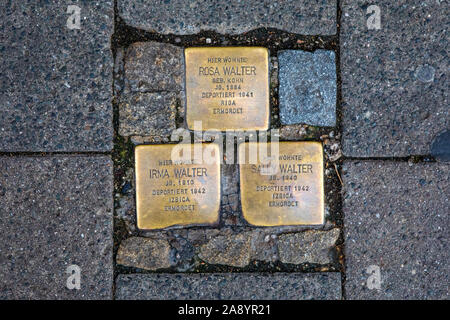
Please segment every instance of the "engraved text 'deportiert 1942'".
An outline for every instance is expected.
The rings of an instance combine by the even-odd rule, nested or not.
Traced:
[[[241,196],[243,216],[251,225],[260,226],[305,225],[323,225],[324,218],[323,146],[318,142],[279,142],[278,161],[261,161],[260,153],[258,148],[266,148],[271,151],[271,143],[255,143],[251,142],[239,144],[239,151]],[[253,153],[259,155],[253,162],[249,161]],[[264,155],[271,153],[267,151]]]
[[[203,144],[202,149],[203,153],[209,155],[209,161],[202,161],[198,163],[192,160],[190,155],[185,159],[174,160],[173,154],[180,148],[192,147],[190,145],[147,145],[137,146],[135,150],[137,223],[139,229],[160,229],[172,226],[187,225],[213,225],[217,223],[219,218],[220,194],[220,152],[217,144]]]

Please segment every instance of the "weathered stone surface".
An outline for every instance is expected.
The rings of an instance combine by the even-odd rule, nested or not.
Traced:
[[[210,264],[218,264],[239,267],[246,267],[250,262],[251,234],[246,232],[240,233],[234,233],[229,230],[223,234],[221,234],[213,238],[208,242],[199,248],[199,258]]]
[[[118,6],[119,14],[128,25],[141,29],[164,34],[177,34],[182,35],[198,33],[203,30],[209,30],[224,34],[238,34],[259,28],[275,28],[298,34],[313,35],[319,34],[326,35],[336,34],[337,5],[335,0],[323,0],[319,1],[305,0],[287,0],[283,1],[277,0],[244,1],[232,0],[225,3],[219,0],[194,0],[187,3],[181,0],[166,1],[162,0],[118,0]]]
[[[298,124],[302,123],[319,126],[335,126],[336,122],[336,91],[337,85],[335,55],[333,51],[325,50],[317,50],[312,53],[299,50],[286,50],[278,52],[279,68],[279,100],[280,116],[282,124]]]
[[[179,92],[184,90],[184,74],[185,70],[184,63],[184,49],[170,44],[151,42],[138,42],[133,44],[126,50],[125,67],[124,65],[126,82],[131,91],[142,92],[155,92],[166,91]]]
[[[284,263],[293,264],[313,263],[316,264],[329,264],[334,262],[334,247],[341,231],[338,228],[327,231],[321,231],[313,230],[297,233],[293,233],[283,234],[278,236],[278,246],[280,261]]]
[[[204,300],[208,299],[221,300],[237,299],[242,300],[298,300],[341,299],[341,273],[276,273],[272,274],[248,273],[235,273],[233,274],[191,274],[187,275],[165,274],[141,274],[119,275],[116,281],[116,300],[130,300],[134,299],[145,300],[155,299],[160,300],[179,299]]]
[[[120,117],[119,133],[124,136],[131,136],[135,135],[153,137],[165,137],[169,140],[172,131],[176,129],[176,110],[179,103],[176,93],[165,92],[163,93],[138,93],[128,94],[123,96],[119,107]]]
[[[171,256],[171,249],[167,239],[153,239],[138,237],[131,237],[121,242],[116,258],[116,262],[121,265],[149,270],[155,270],[163,268],[170,268],[173,264],[173,259]]]
[[[265,231],[260,229],[253,229],[251,233],[251,242],[250,257],[251,261],[274,262],[278,261],[279,259],[277,241],[277,236],[276,232]]]
[[[112,245],[113,222],[112,215],[113,205],[112,194],[113,190],[112,161],[106,156],[74,157],[51,156],[53,157],[0,157],[0,199],[2,204],[0,208],[0,299],[110,299],[112,295],[113,276]],[[81,290],[67,290],[66,282],[70,274],[66,274],[67,267],[74,264],[81,268]]]
[[[113,1],[72,1],[71,4],[76,5],[81,9],[80,15],[81,21],[80,30],[72,30],[67,27],[67,21],[72,13],[67,13],[68,7],[66,3],[46,2],[26,1],[1,1],[0,6],[0,50],[1,54],[0,71],[0,98],[2,109],[0,116],[0,151],[107,151],[112,149],[113,126],[112,121],[113,114],[111,101],[112,67],[112,58],[110,48],[110,38],[113,31]]]
[[[348,299],[449,299],[448,287],[450,271],[448,262],[450,258],[449,242],[450,182],[448,164],[429,163],[409,164],[405,162],[379,161],[369,161],[359,162],[345,162],[343,175],[344,185],[344,208],[346,275],[346,294]],[[372,287],[376,282],[373,274],[367,272],[369,267],[379,268],[381,277],[381,288]]]
[[[404,0],[398,1],[381,0],[376,2],[381,12],[381,30],[368,30],[366,12],[369,5],[366,0],[347,1],[342,4],[342,25],[340,31],[343,108],[343,151],[346,156],[363,157],[384,157],[429,154],[431,141],[440,132],[450,127],[450,117],[448,105],[448,37],[446,31],[449,21],[449,16],[446,10],[448,4],[443,1]]]
[[[450,130],[448,130],[438,135],[433,141],[431,148],[431,155],[437,159],[438,161],[449,162],[450,162]]]
[[[120,95],[120,108],[119,133],[124,136],[132,136],[133,143],[137,144],[152,143],[162,143],[169,142],[172,131],[176,129],[177,121],[183,122],[184,118],[185,99],[184,84],[184,57],[183,48],[168,44],[153,42],[138,42],[131,45],[125,52],[124,73],[124,88]]]

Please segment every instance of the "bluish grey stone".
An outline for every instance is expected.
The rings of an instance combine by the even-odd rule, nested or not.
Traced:
[[[40,157],[0,157],[0,261],[0,299],[111,299],[113,280],[112,236],[113,232],[113,163],[108,156],[60,156]],[[80,289],[69,290],[66,286],[68,277],[67,268],[72,265],[76,265],[81,269]]]
[[[428,65],[422,65],[424,66],[419,66],[416,70],[415,74],[416,78],[422,82],[426,83],[427,82],[433,82],[435,74],[435,70],[432,66]]]
[[[447,1],[427,0],[378,0],[371,3],[365,0],[342,1],[342,19],[340,31],[341,76],[342,80],[342,104],[343,152],[345,156],[356,157],[405,157],[413,155],[426,155],[430,153],[430,145],[435,136],[450,127],[450,111],[448,99],[449,55],[448,27],[450,23]],[[379,6],[381,17],[381,30],[367,30],[367,19],[372,15],[366,13],[370,3]]]
[[[110,47],[110,40],[113,30],[113,1],[72,1],[68,2],[23,0],[0,1],[0,102],[2,110],[0,114],[0,151],[108,151],[112,149],[113,132],[112,88],[112,57]],[[76,5],[80,10],[80,29],[69,29],[66,23],[74,21],[74,11],[68,11],[68,5]]]
[[[450,162],[450,130],[448,130],[438,135],[433,141],[431,148],[431,155],[434,157],[439,161],[441,161]]]
[[[343,196],[344,236],[344,246],[346,275],[345,290],[347,299],[449,299],[450,255],[449,238],[450,187],[449,164],[429,163],[410,164],[402,161],[351,161],[345,163],[343,169],[344,192]]]
[[[279,68],[279,103],[281,123],[289,125],[294,124],[307,124],[317,126],[336,126],[336,91],[337,85],[335,55],[334,51],[324,50],[317,50],[313,53],[297,50],[287,50],[278,52]]]
[[[238,34],[259,28],[275,28],[289,32],[307,35],[336,35],[337,4],[336,0],[253,0],[249,1],[231,0],[226,1],[218,0],[192,0],[188,2],[181,0],[118,0],[118,8],[119,14],[126,24],[137,28],[164,34],[177,34],[181,35],[196,34],[203,30],[213,31],[224,34]]]
[[[141,274],[119,275],[116,281],[116,300],[172,300],[176,299],[183,300],[229,300],[233,299],[240,300],[308,300],[341,299],[341,273],[275,273],[271,274],[251,273],[235,273],[233,274]]]

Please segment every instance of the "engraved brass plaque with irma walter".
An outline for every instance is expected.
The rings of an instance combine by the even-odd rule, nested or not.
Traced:
[[[190,145],[145,145],[137,146],[135,150],[136,192],[137,226],[141,229],[160,229],[172,226],[191,225],[211,225],[218,222],[220,201],[220,152],[217,144],[202,144],[203,153],[209,152],[209,160],[200,162],[191,160],[191,154],[187,158],[175,159],[173,154],[179,153],[177,148],[184,148],[180,154],[184,152],[185,156],[192,150]],[[185,152],[188,147],[189,152]]]
[[[186,75],[186,120],[189,129],[194,130],[194,121],[201,121],[203,130],[217,129],[221,131],[230,130],[267,130],[269,125],[269,70],[268,63],[269,54],[267,48],[257,47],[204,47],[200,48],[186,48],[185,53]]]
[[[324,218],[323,146],[318,142],[279,142],[279,148],[278,161],[267,161],[267,156],[261,156],[259,148],[265,148],[269,150],[262,154],[276,155],[276,151],[270,154],[271,143],[262,143],[258,144],[252,142],[239,144],[239,151],[241,195],[242,209],[244,217],[250,224],[257,226],[310,225],[323,225]],[[249,154],[255,154],[258,149],[257,157],[251,164]]]

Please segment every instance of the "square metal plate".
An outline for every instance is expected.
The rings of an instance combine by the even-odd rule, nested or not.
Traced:
[[[137,146],[135,151],[136,193],[137,223],[139,229],[160,229],[173,226],[200,225],[213,225],[217,223],[219,218],[220,196],[220,151],[218,146],[214,144],[203,144],[203,152],[207,146],[211,152],[212,164],[196,164],[191,161],[180,163],[173,161],[172,152],[177,145],[145,145]]]
[[[262,161],[259,155],[259,148],[271,149],[271,143],[255,143],[251,142],[239,144],[239,151],[241,196],[243,216],[250,224],[257,226],[311,225],[319,225],[324,223],[324,188],[323,165],[323,148],[320,142],[279,142],[279,148],[278,163],[273,161],[269,163]],[[258,156],[254,164],[249,163],[249,152],[258,150]]]
[[[257,47],[197,47],[185,49],[186,81],[186,119],[188,128],[194,131],[194,121],[201,121],[203,130],[209,130],[216,129],[221,131],[230,130],[267,130],[269,126],[269,56],[267,48]]]

